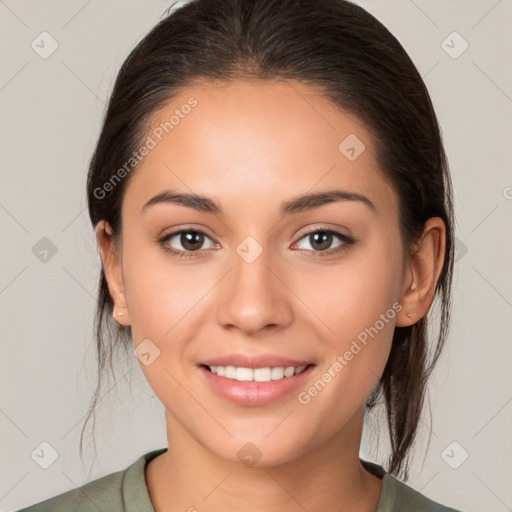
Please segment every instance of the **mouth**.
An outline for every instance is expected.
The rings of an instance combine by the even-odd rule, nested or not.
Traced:
[[[305,387],[305,382],[314,370],[315,364],[300,364],[300,366],[270,366],[254,367],[227,365],[199,364],[200,374],[209,390],[217,397],[232,404],[240,406],[261,406],[268,405],[279,400],[295,400],[294,393],[299,387]]]

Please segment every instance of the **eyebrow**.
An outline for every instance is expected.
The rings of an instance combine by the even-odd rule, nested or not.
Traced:
[[[367,206],[376,214],[377,210],[373,202],[362,194],[336,189],[322,192],[300,195],[282,203],[281,210],[281,215],[288,215],[296,213],[315,209],[327,204],[340,201],[350,201],[359,202]],[[211,198],[193,193],[183,193],[172,190],[166,190],[154,196],[145,204],[141,210],[141,214],[145,212],[150,206],[163,203],[180,205],[191,208],[200,212],[215,214],[223,214],[222,208],[216,201]]]

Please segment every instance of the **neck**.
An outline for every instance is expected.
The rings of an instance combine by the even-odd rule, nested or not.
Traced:
[[[286,462],[271,466],[247,466],[220,458],[190,436],[170,414],[166,412],[169,450],[151,461],[146,467],[146,480],[150,496],[156,512],[193,511],[220,511],[243,510],[249,512],[267,510],[293,511],[302,510],[340,510],[364,512],[375,512],[382,488],[382,481],[365,470],[359,460],[359,452],[364,410],[360,409],[340,431],[323,443]]]

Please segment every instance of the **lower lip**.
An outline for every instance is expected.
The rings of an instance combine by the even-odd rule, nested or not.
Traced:
[[[234,379],[230,379],[214,374],[202,366],[200,367],[201,373],[214,391],[222,397],[238,405],[249,406],[259,406],[271,403],[285,396],[300,386],[309,375],[315,366],[310,364],[307,368],[297,375],[267,382],[256,382],[238,381]]]

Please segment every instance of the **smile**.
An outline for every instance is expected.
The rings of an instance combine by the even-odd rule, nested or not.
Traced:
[[[212,365],[206,367],[210,372],[218,376],[242,382],[267,382],[279,380],[297,375],[304,371],[307,365],[304,365],[297,367],[290,366],[286,367],[272,367],[253,368],[230,366],[216,366]]]
[[[238,406],[263,406],[268,405],[280,399],[293,400],[297,388],[304,386],[306,381],[314,370],[316,365],[312,364],[304,365],[302,361],[300,366],[264,366],[252,367],[244,366],[203,364],[199,365],[201,377],[209,389],[220,398]]]

